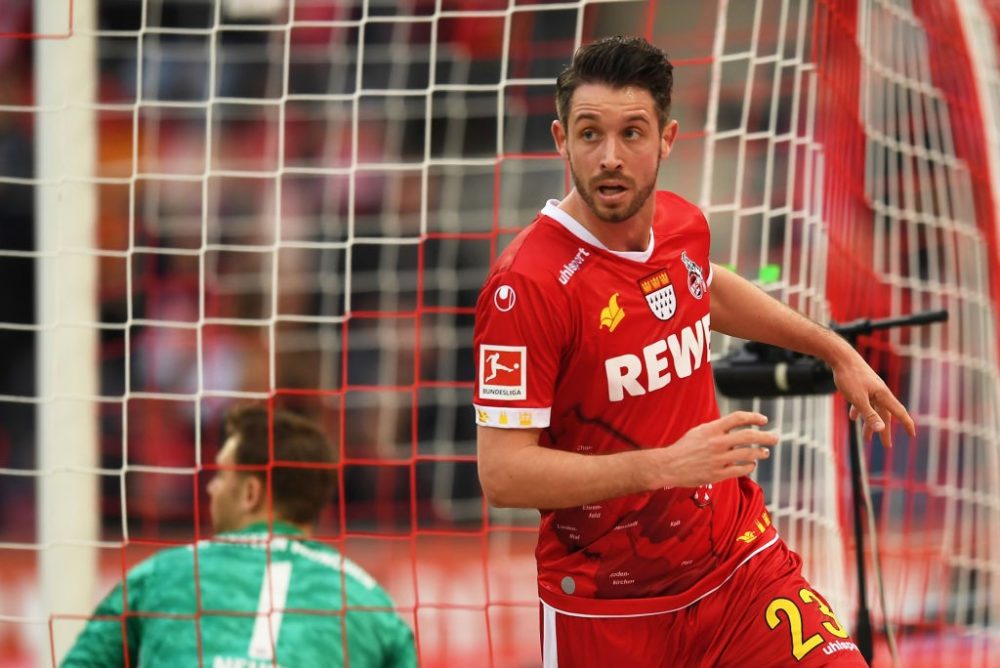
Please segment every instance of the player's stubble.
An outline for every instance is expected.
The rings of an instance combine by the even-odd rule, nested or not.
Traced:
[[[615,224],[628,220],[638,212],[652,194],[656,186],[661,161],[657,160],[655,172],[650,182],[637,191],[635,196],[629,205],[620,211],[608,210],[602,211],[592,193],[592,189],[596,189],[596,184],[605,179],[612,179],[628,181],[634,190],[634,180],[626,177],[616,175],[612,173],[603,172],[591,180],[592,188],[587,188],[573,166],[572,154],[567,146],[567,159],[574,187],[595,216],[603,222]]]

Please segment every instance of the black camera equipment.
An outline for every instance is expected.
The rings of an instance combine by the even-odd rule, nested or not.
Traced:
[[[723,395],[733,398],[770,398],[830,394],[836,390],[831,369],[822,360],[785,349],[755,342],[749,342],[712,364],[717,388]],[[858,610],[854,636],[863,655],[870,664],[873,656],[873,632],[867,593],[866,569],[864,555],[864,518],[866,513],[871,524],[874,516],[861,456],[861,446],[856,425],[852,423],[848,427],[851,479],[856,566],[858,581]],[[877,320],[860,319],[842,325],[832,324],[831,329],[856,347],[858,337],[880,330],[929,324],[948,320],[947,310],[935,310],[900,317]],[[878,554],[873,544],[873,557],[881,590],[881,580],[877,566]],[[891,630],[886,626],[884,632],[892,645]]]

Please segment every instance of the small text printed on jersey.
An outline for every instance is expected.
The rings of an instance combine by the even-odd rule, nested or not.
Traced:
[[[590,254],[587,250],[581,247],[578,250],[574,258],[564,265],[559,274],[558,279],[562,285],[567,285],[572,277],[579,269]]]

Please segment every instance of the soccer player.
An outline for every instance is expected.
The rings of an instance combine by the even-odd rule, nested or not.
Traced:
[[[541,509],[541,524],[536,552],[544,666],[864,666],[863,657],[825,601],[802,577],[800,558],[782,542],[764,505],[761,488],[746,477],[777,442],[776,434],[758,430],[768,418],[752,411],[719,416],[710,364],[709,339],[712,330],[789,348],[820,357],[832,367],[838,388],[852,405],[850,416],[863,418],[867,437],[876,430],[888,444],[893,416],[914,434],[911,417],[882,381],[845,340],[780,303],[735,274],[710,262],[710,230],[702,211],[675,194],[654,190],[660,162],[670,154],[679,126],[669,116],[673,68],[664,53],[641,39],[614,37],[583,46],[557,81],[553,138],[572,175],[573,189],[561,200],[551,200],[496,261],[478,300],[474,344],[478,368],[475,396],[480,481],[491,505]]]
[[[217,458],[218,471],[208,486],[215,539],[160,552],[139,565],[101,602],[64,661],[62,666],[126,666],[158,666],[255,667],[288,666],[414,667],[416,663],[413,635],[406,623],[394,612],[392,599],[361,567],[322,543],[309,540],[311,529],[334,492],[333,455],[321,428],[301,417],[277,409],[270,418],[266,407],[252,406],[232,410],[227,417],[227,439]],[[269,456],[273,432],[273,457]]]

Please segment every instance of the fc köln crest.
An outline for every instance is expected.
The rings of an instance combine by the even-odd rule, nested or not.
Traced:
[[[639,279],[638,284],[653,314],[659,319],[664,321],[668,320],[674,315],[677,305],[676,293],[665,268]]]
[[[707,291],[707,287],[702,270],[698,264],[689,258],[685,251],[681,252],[681,259],[687,270],[687,281],[689,290],[694,298],[701,300]]]

